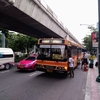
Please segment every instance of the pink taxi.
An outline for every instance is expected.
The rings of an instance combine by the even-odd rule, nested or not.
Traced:
[[[17,64],[17,69],[24,70],[36,70],[36,56],[30,56],[22,60],[18,63]]]

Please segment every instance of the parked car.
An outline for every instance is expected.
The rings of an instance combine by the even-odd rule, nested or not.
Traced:
[[[8,70],[9,69],[13,66],[14,66],[15,63],[14,62],[15,57],[14,54],[13,50],[10,48],[0,48],[0,69],[4,69]]]
[[[36,56],[30,56],[22,60],[18,63],[17,64],[17,69],[24,70],[36,70]]]

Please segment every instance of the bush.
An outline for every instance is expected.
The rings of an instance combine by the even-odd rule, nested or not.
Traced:
[[[23,59],[29,56],[27,55],[29,54],[24,54],[24,55],[20,57],[17,55],[15,55],[15,62],[18,62]]]

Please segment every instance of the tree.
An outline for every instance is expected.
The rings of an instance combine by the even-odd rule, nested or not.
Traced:
[[[0,28],[2,35],[1,39],[2,45],[2,47],[5,47],[5,37],[8,38],[6,37],[10,34],[7,32],[10,32],[6,29]]]
[[[9,33],[8,29],[0,29],[3,31],[1,31],[4,35],[5,33],[5,37],[8,37]]]
[[[89,24],[88,29],[90,29],[91,32],[95,31],[96,33],[97,29],[98,28],[96,28],[91,25],[90,26]]]
[[[9,47],[13,49],[14,51],[19,52],[17,51],[25,52],[26,49],[28,52],[33,48],[33,44],[34,46],[37,42],[37,39],[33,37],[21,34],[16,34],[13,32],[9,32],[9,35],[6,41],[7,41],[6,45],[7,43],[7,47]]]
[[[8,29],[0,28],[2,34],[1,39],[2,47],[6,47],[6,42],[5,44],[6,38],[7,38],[9,34],[9,30]]]
[[[91,51],[92,50],[92,46],[91,35],[86,35],[83,39],[83,44],[86,48],[86,50]],[[86,28],[90,29],[91,33],[94,32],[96,32],[98,36],[97,28],[96,28],[91,25],[90,25]]]
[[[1,32],[6,36],[5,40],[3,40],[3,44],[5,44],[5,47],[12,48],[14,51],[19,52],[17,51],[25,52],[26,49],[29,53],[30,49],[31,51],[33,47],[36,43],[37,45],[37,39],[33,37],[25,35],[20,33],[16,34],[16,33],[12,31],[13,32],[6,30],[8,29],[4,29],[0,28]],[[0,37],[2,37],[2,34],[0,34]],[[1,44],[0,44],[1,47],[3,45]],[[2,44],[2,39],[1,42]],[[6,40],[6,45],[5,43]]]
[[[91,51],[91,35],[85,35],[87,36],[83,38],[83,45],[85,46],[86,50]]]

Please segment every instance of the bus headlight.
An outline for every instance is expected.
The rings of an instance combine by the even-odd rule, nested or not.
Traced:
[[[64,67],[65,70],[69,69],[67,68],[69,67]]]
[[[62,70],[68,70],[68,67],[65,66],[65,67],[58,66],[57,69]]]

